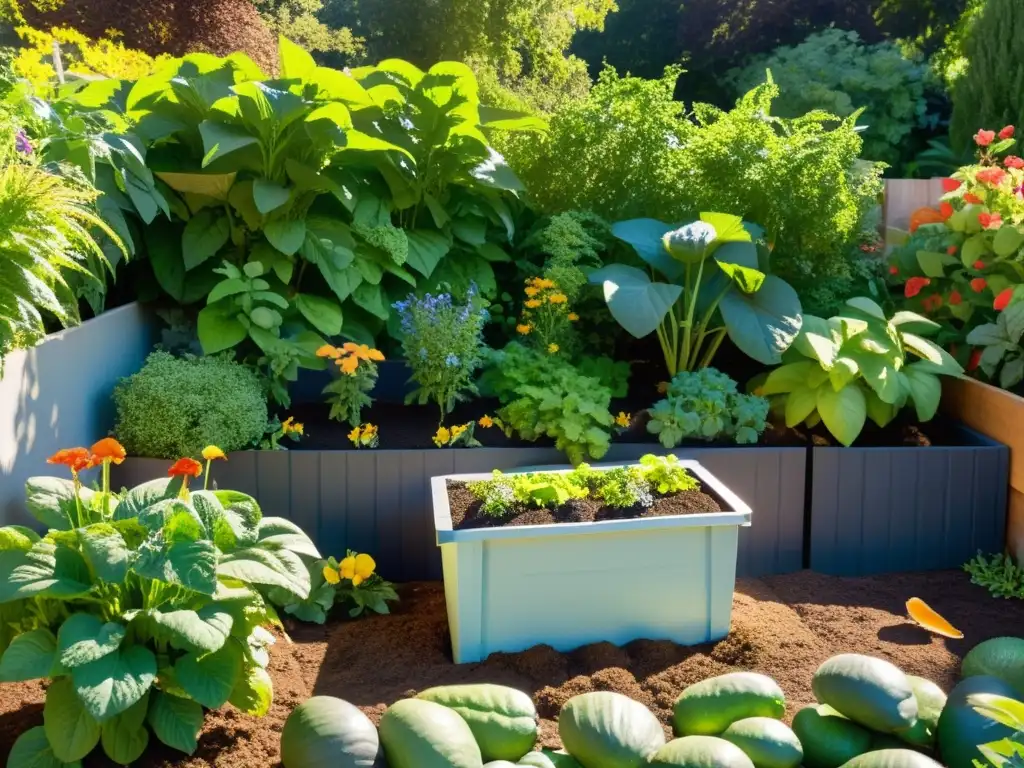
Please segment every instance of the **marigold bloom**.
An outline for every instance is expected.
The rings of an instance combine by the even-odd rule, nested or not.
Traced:
[[[525,294],[529,297],[534,297],[541,291],[537,287],[530,285],[532,286],[527,286],[524,290]]]
[[[551,289],[556,288],[556,283],[552,280],[545,278],[537,278],[534,282],[535,286],[541,289]]]
[[[978,172],[976,178],[979,183],[988,184],[993,186],[997,186],[1003,182],[1007,175],[1006,171],[998,167],[990,167]]]
[[[985,262],[979,259],[972,264],[973,268],[977,270],[981,270],[985,268]]]
[[[992,144],[996,136],[995,131],[985,130],[979,130],[973,137],[976,144],[981,147],[986,147]]]
[[[67,466],[74,474],[94,466],[89,450],[83,447],[75,447],[77,448],[62,449],[57,452],[46,460],[48,464],[58,464]]]
[[[997,311],[1003,311],[1010,303],[1013,296],[1014,288],[1010,287],[1005,289],[997,295],[993,303],[993,308]]]
[[[494,422],[492,418],[488,415],[483,415],[478,421],[479,426],[483,428],[489,428],[493,426]]]
[[[631,422],[631,416],[621,410],[615,418],[615,423],[619,426],[624,428],[629,426]]]
[[[984,229],[996,229],[1002,226],[1002,221],[1000,213],[987,213],[983,212],[978,214],[978,221]]]
[[[962,184],[962,182],[958,180],[950,178],[944,178],[941,182],[943,191],[947,193],[957,190]]]
[[[1008,139],[1013,137],[1015,132],[1015,127],[1012,125],[1008,125],[1001,129],[998,135],[1000,139]]]
[[[566,295],[562,293],[556,293],[548,296],[548,301],[553,304],[562,304],[567,303],[568,299]]]
[[[325,344],[317,349],[316,354],[317,357],[337,359],[341,354],[341,350],[331,345],[327,345]]]
[[[304,424],[300,423],[294,422],[294,417],[289,416],[282,424],[281,428],[282,428],[284,434],[288,434],[292,433],[296,434],[303,435],[304,431]]]
[[[570,312],[567,316],[567,319],[571,322],[576,322],[580,319],[579,318],[578,314],[574,312]]]
[[[1012,155],[1005,158],[1004,164],[1007,168],[1016,169],[1024,169],[1024,159],[1017,156]]]
[[[520,324],[516,326],[516,330],[519,334],[523,335],[527,335],[531,332],[532,328],[532,324]]]
[[[951,291],[948,301],[950,305],[954,306],[962,304],[962,295],[955,289]]]
[[[185,457],[179,459],[172,465],[168,471],[168,477],[184,476],[199,477],[202,473],[202,466],[199,462],[191,458]]]
[[[908,279],[905,285],[905,298],[912,298],[918,295],[924,287],[930,284],[930,279],[926,277],[919,277],[915,276]]]
[[[100,440],[91,447],[92,461],[98,463],[102,461],[111,461],[116,464],[122,463],[126,457],[126,452],[124,448],[118,441],[113,438],[108,437]]]
[[[328,565],[323,567],[323,576],[326,582],[333,585],[340,583],[341,577],[337,570]]]
[[[354,376],[359,366],[359,358],[354,355],[350,355],[336,362],[341,371],[346,375]]]
[[[530,299],[525,302],[525,306],[532,309],[540,307],[542,305],[542,301],[538,299]]]
[[[949,219],[955,212],[953,206],[948,202],[941,202],[939,208],[939,210],[942,217],[945,220]]]
[[[970,285],[973,291],[977,293],[984,291],[987,285],[987,282],[985,278],[979,277],[980,278],[975,278],[970,281]]]
[[[552,343],[548,345],[547,350],[549,354],[554,354],[558,352],[560,348],[558,344]]]
[[[225,454],[219,447],[213,445],[209,445],[203,449],[202,454],[203,459],[210,461],[218,459],[228,460]]]

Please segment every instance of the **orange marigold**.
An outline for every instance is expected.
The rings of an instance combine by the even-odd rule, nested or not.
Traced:
[[[71,471],[76,473],[95,466],[92,461],[88,450],[82,446],[68,449],[61,449],[47,459],[47,463],[52,464],[59,464],[69,467]]]
[[[103,461],[111,461],[116,464],[122,463],[126,457],[126,452],[124,448],[118,441],[113,438],[104,438],[97,442],[91,447],[92,461],[99,463]]]
[[[179,459],[172,465],[168,471],[168,477],[184,476],[199,477],[202,473],[202,466],[199,462],[191,458],[185,457]]]
[[[355,355],[350,355],[336,362],[343,373],[350,376],[355,375],[359,365],[359,358]]]

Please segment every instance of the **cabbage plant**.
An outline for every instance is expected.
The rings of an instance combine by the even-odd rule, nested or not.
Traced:
[[[77,764],[98,746],[117,764],[132,764],[145,751],[151,736],[186,754],[194,752],[206,709],[230,704],[249,715],[264,716],[272,702],[268,649],[274,638],[264,627],[281,623],[259,590],[275,588],[303,601],[310,593],[310,577],[303,560],[320,558],[308,536],[286,519],[263,517],[258,503],[248,495],[230,490],[189,490],[187,480],[201,472],[200,463],[184,458],[172,466],[170,477],[154,480],[118,494],[109,490],[109,464],[124,459],[124,449],[108,438],[92,448],[63,450],[50,460],[70,467],[73,478],[33,477],[27,483],[27,507],[48,530],[41,536],[25,526],[0,527],[0,682],[49,679],[42,725],[26,732],[15,742],[8,765],[14,768],[39,765]],[[83,486],[77,473],[98,463],[104,466],[102,487],[95,491]],[[97,457],[97,445],[116,449]]]
[[[802,320],[801,306],[795,290],[779,277],[767,273],[770,250],[759,227],[743,222],[740,217],[718,213],[701,213],[700,220],[678,227],[652,219],[637,219],[615,223],[612,234],[631,245],[648,269],[614,263],[590,273],[591,282],[601,285],[611,315],[630,334],[640,339],[656,332],[670,375],[707,367],[727,335],[742,352],[763,364],[776,364],[799,332]],[[651,273],[666,281],[652,280]]]

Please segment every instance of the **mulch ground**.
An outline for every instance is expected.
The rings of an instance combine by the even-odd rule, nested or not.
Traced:
[[[993,599],[959,572],[921,573],[844,580],[805,572],[762,580],[742,580],[737,584],[731,634],[719,643],[687,648],[660,641],[637,641],[623,648],[601,643],[563,654],[542,646],[517,654],[495,654],[483,663],[455,666],[451,661],[443,589],[440,583],[409,584],[401,589],[402,600],[393,615],[318,626],[294,625],[290,644],[282,639],[273,649],[270,669],[275,689],[274,705],[265,719],[250,718],[229,707],[208,714],[196,755],[187,758],[154,742],[138,766],[171,767],[230,766],[234,768],[278,765],[280,730],[294,706],[314,694],[339,696],[361,707],[376,723],[388,704],[434,685],[491,681],[531,692],[541,717],[541,745],[560,746],[555,719],[562,704],[576,694],[594,690],[616,690],[646,704],[667,724],[674,700],[685,687],[710,676],[742,669],[762,672],[775,678],[787,694],[789,716],[813,701],[810,679],[820,663],[836,653],[857,652],[885,657],[905,671],[931,679],[948,691],[956,683],[961,657],[976,644],[991,637],[1018,634],[1024,623],[1024,602]],[[0,764],[4,764],[11,745],[19,733],[41,722],[45,685],[33,682],[0,685]],[[913,595],[927,601],[967,635],[962,641],[929,635],[905,618],[905,601]],[[104,759],[90,759],[86,766],[106,766]]]

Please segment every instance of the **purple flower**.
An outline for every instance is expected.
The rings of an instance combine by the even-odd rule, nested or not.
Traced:
[[[27,155],[33,154],[33,147],[27,135],[20,129],[15,136],[15,147],[18,152]]]

